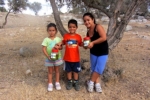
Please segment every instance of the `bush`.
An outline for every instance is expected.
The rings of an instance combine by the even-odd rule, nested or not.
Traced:
[[[0,11],[3,12],[7,12],[7,11],[4,7],[0,7]]]

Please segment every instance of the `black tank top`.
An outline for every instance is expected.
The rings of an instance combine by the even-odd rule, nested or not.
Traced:
[[[108,49],[108,44],[107,40],[103,42],[102,43],[96,44],[90,49],[90,53],[96,56],[107,55],[108,55],[109,50]],[[95,25],[94,32],[93,36],[91,37],[91,41],[93,41],[99,38],[100,38],[100,36],[98,32],[96,30],[96,26],[98,25]],[[89,36],[88,32],[87,31],[87,36]]]

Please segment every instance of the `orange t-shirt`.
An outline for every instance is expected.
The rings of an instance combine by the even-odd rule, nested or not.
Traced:
[[[63,43],[64,43],[66,47],[65,48],[64,60],[66,61],[73,62],[79,62],[80,60],[79,50],[79,46],[81,46],[82,40],[81,36],[78,34],[71,35],[68,33],[67,32],[64,36],[64,38]]]

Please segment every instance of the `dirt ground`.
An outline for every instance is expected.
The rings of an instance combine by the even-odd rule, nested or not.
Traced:
[[[110,52],[108,61],[107,65],[114,69],[122,69],[124,73],[123,72],[123,77],[114,82],[112,81],[108,83],[102,82],[103,93],[95,93],[97,92],[89,93],[87,92],[85,82],[89,77],[90,75],[88,70],[81,72],[81,79],[80,81],[81,87],[80,91],[76,91],[73,89],[68,91],[65,87],[65,78],[62,69],[63,66],[61,66],[61,77],[60,82],[63,90],[58,91],[55,89],[51,92],[47,92],[47,69],[44,65],[44,56],[41,49],[41,44],[43,40],[47,35],[46,30],[46,24],[50,22],[54,22],[53,16],[34,16],[18,14],[17,15],[11,14],[8,18],[8,22],[5,28],[0,29],[0,86],[0,100],[150,100],[150,39],[150,28],[146,28],[144,24],[150,23],[150,22],[144,23],[134,23],[130,25],[134,28],[131,31],[125,32],[123,38],[119,44],[114,50]],[[19,51],[21,47],[27,47],[31,49],[33,55],[28,57],[24,57],[20,56]],[[85,50],[81,47],[80,50],[81,58],[85,59],[89,59],[89,50]],[[79,25],[78,31],[84,38],[86,31],[85,25]],[[0,12],[0,23],[2,23],[4,18],[4,14]],[[31,69],[31,74],[26,75],[26,70]],[[105,29],[107,28],[107,24],[102,24]],[[60,33],[56,34],[61,37]],[[65,27],[66,27],[66,21],[64,23]]]

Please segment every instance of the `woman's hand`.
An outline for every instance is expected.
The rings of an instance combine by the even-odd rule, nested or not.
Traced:
[[[62,43],[60,43],[62,42],[58,43],[53,47],[59,50],[62,50]]]
[[[91,49],[94,45],[93,41],[92,43],[91,41],[88,46],[89,49]]]

